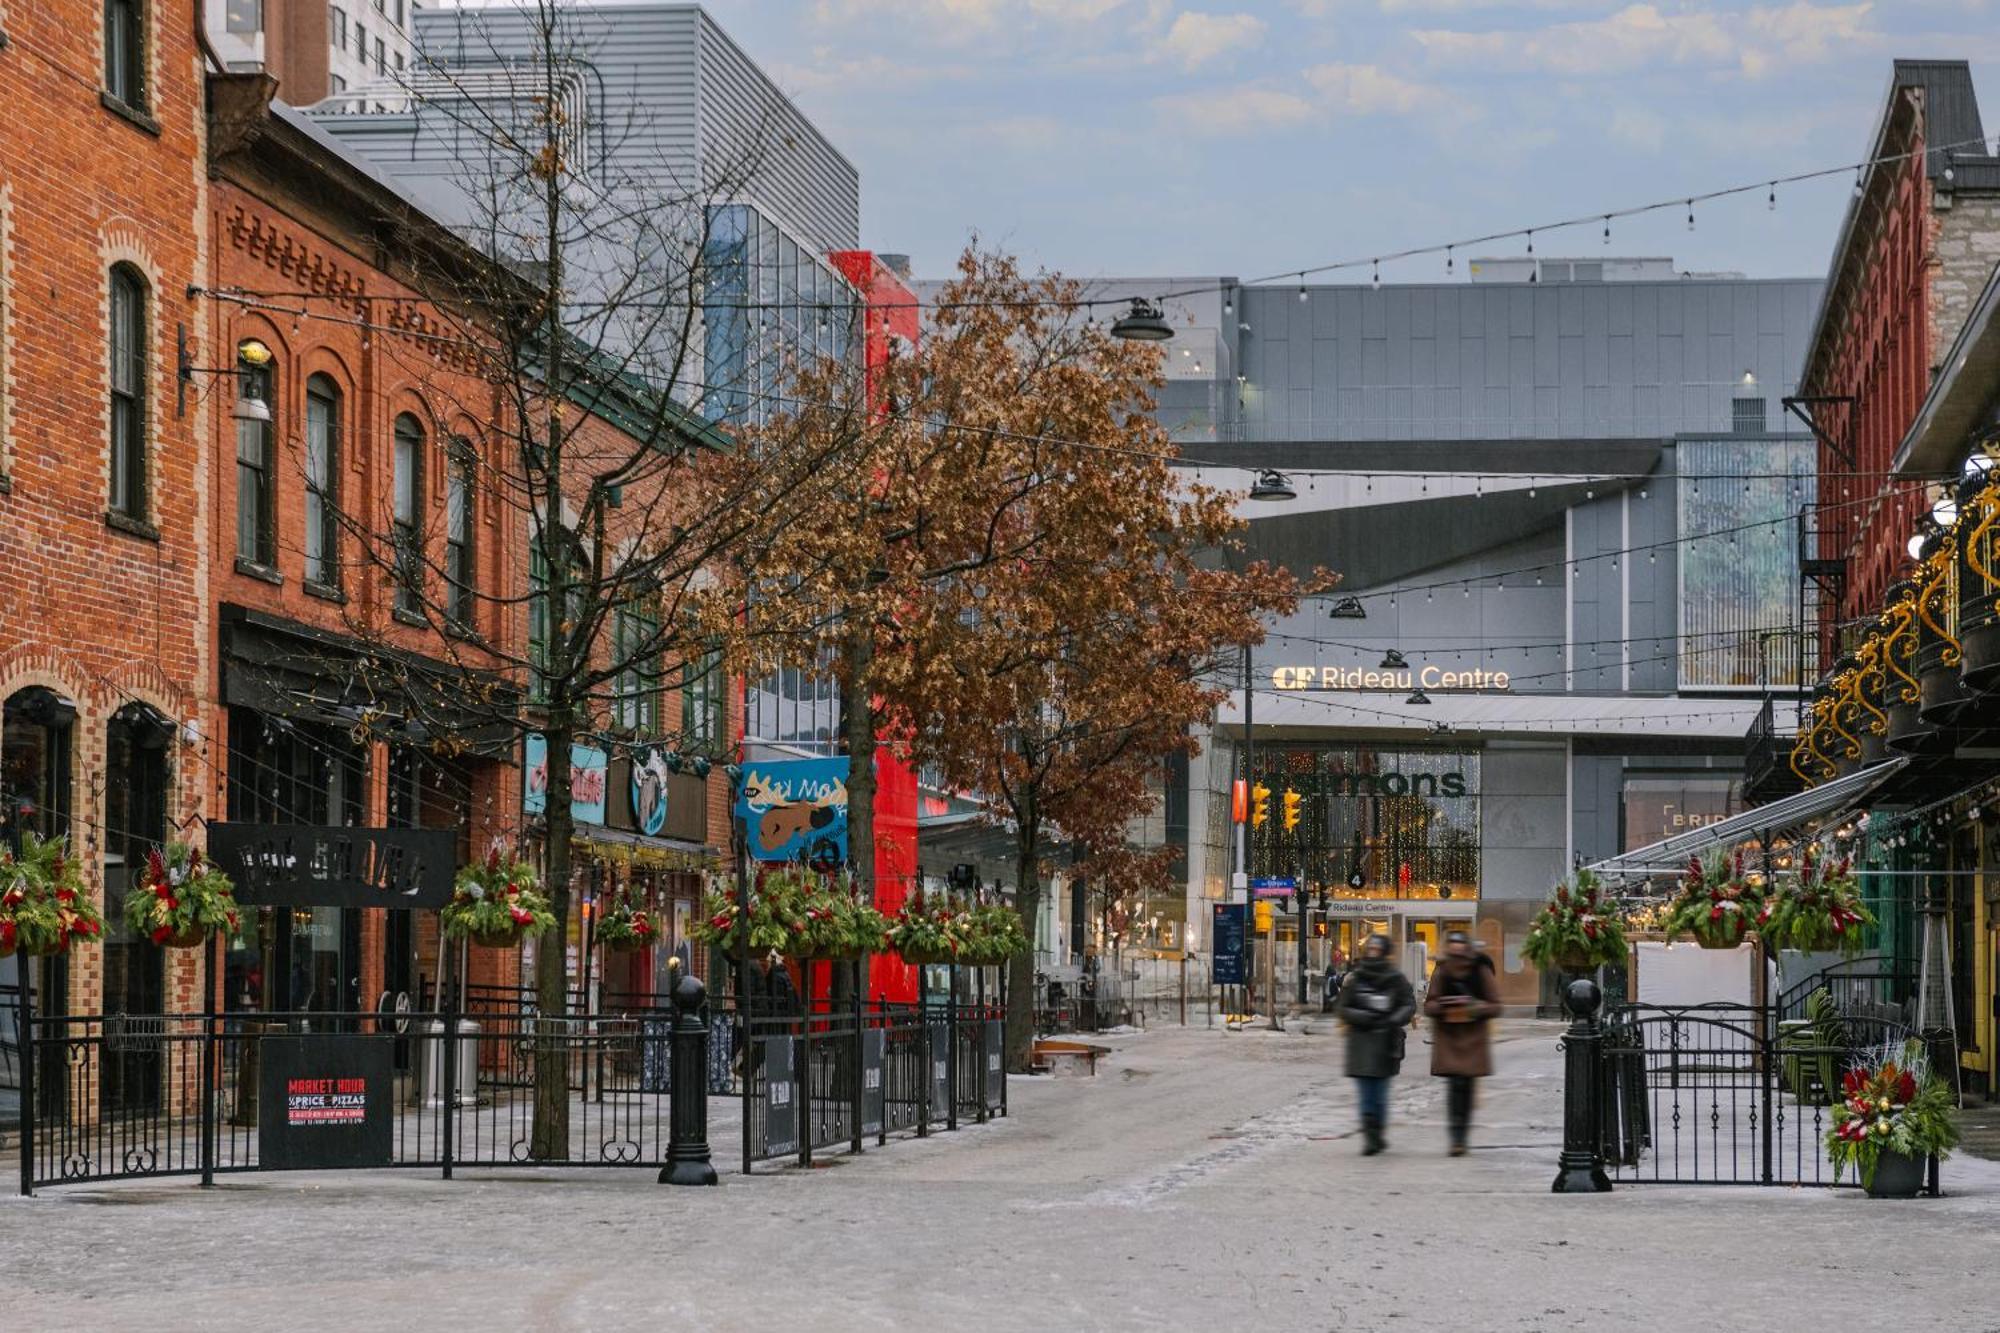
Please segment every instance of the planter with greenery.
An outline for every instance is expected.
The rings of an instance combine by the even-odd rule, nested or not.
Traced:
[[[1576,973],[1590,972],[1601,966],[1625,963],[1627,946],[1622,919],[1607,898],[1597,877],[1589,870],[1578,870],[1570,883],[1559,884],[1530,925],[1521,947],[1522,957],[1540,969]]]
[[[532,865],[505,853],[496,844],[484,862],[462,868],[455,881],[453,899],[440,913],[442,933],[449,938],[468,938],[484,947],[513,948],[524,938],[538,936],[554,927],[555,919]]]
[[[1756,920],[1759,933],[1773,948],[1817,952],[1837,952],[1852,957],[1864,947],[1864,929],[1876,920],[1861,899],[1858,883],[1848,859],[1820,855],[1816,844],[1807,844],[1798,874],[1782,878],[1768,897]]]
[[[1020,915],[1010,906],[996,901],[976,904],[959,914],[958,929],[962,941],[958,961],[983,966],[1001,964],[1032,947]]]
[[[1733,949],[1743,942],[1764,908],[1764,893],[1760,883],[1745,872],[1742,852],[1717,848],[1691,858],[1676,895],[1669,903],[1661,927],[1669,939],[1681,936],[1692,938],[1701,948]]]
[[[634,906],[628,895],[620,894],[613,901],[596,925],[596,938],[609,950],[615,952],[638,952],[658,942],[658,929],[651,912],[643,906]]]
[[[231,880],[206,858],[201,850],[181,842],[169,842],[165,847],[149,851],[141,880],[124,897],[124,919],[133,932],[167,948],[194,948],[205,944],[213,931],[235,932],[239,926],[239,914]]]
[[[913,890],[899,911],[890,916],[887,933],[889,946],[908,963],[919,965],[958,962],[965,942],[959,915],[947,898],[930,899],[920,890]]]
[[[1853,1169],[1872,1197],[1912,1197],[1921,1186],[1924,1166],[1931,1157],[1945,1158],[1960,1140],[1953,1095],[1945,1082],[1934,1075],[1921,1042],[1913,1038],[1897,1046],[1892,1045],[1846,1073],[1841,1082],[1841,1100],[1834,1108],[1834,1126],[1826,1132],[1826,1145],[1837,1183],[1847,1170]]]
[[[84,887],[79,863],[68,855],[64,838],[45,839],[28,832],[18,859],[10,852],[0,852],[0,957],[17,951],[28,956],[48,956],[66,951],[73,942],[98,938],[103,932],[103,918]]]

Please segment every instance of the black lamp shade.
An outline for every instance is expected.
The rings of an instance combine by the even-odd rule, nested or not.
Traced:
[[[1331,610],[1331,617],[1337,619],[1366,619],[1366,611],[1358,597],[1352,596],[1344,596],[1336,601]]]
[[[1144,341],[1163,341],[1173,338],[1173,331],[1158,307],[1140,298],[1132,300],[1128,312],[1113,322],[1110,333],[1120,339]]]
[[[1296,498],[1296,492],[1283,472],[1268,469],[1260,472],[1256,481],[1250,490],[1248,498],[1254,501],[1289,501]]]
[[[1405,701],[1406,705],[1413,706],[1429,706],[1433,702],[1419,685],[1412,692]]]
[[[1386,670],[1400,670],[1407,669],[1408,664],[1401,653],[1394,649],[1385,650],[1385,654],[1379,669]]]

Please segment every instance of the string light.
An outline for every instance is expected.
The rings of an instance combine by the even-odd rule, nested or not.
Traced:
[[[1694,231],[1696,226],[1693,201],[1690,198],[1687,202],[1687,228],[1690,232]]]

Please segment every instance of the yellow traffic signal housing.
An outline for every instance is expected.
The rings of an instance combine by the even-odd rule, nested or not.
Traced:
[[[1283,794],[1282,815],[1283,829],[1288,832],[1295,831],[1302,819],[1302,796],[1297,791],[1288,789]]]
[[[1269,900],[1259,900],[1254,903],[1254,931],[1262,933],[1272,931],[1274,924],[1274,906]]]
[[[1252,790],[1252,827],[1260,827],[1268,820],[1271,791],[1265,784],[1257,783]]]

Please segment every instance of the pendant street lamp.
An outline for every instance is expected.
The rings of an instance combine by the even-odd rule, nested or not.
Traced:
[[[1380,664],[1380,670],[1403,670],[1408,668],[1408,664],[1401,653],[1393,648],[1385,651],[1384,657]]]
[[[185,416],[187,388],[198,374],[225,375],[240,374],[245,368],[261,370],[275,359],[271,348],[259,338],[245,338],[237,344],[237,364],[229,367],[198,367],[193,362],[193,347],[186,330],[186,325],[177,326],[176,351],[176,418]],[[269,405],[246,385],[239,387],[231,414],[233,420],[267,423],[273,420]]]
[[[1297,494],[1286,475],[1278,470],[1266,469],[1259,472],[1257,480],[1250,490],[1248,498],[1253,501],[1283,502],[1295,499]]]
[[[1171,339],[1174,335],[1160,308],[1142,298],[1133,298],[1127,313],[1114,321],[1111,327],[1111,335],[1119,339],[1156,342]]]
[[[1415,688],[1405,701],[1407,706],[1429,706],[1433,702],[1420,685]]]
[[[1365,619],[1367,614],[1359,598],[1351,595],[1340,598],[1335,602],[1331,610],[1331,618],[1360,620]]]

